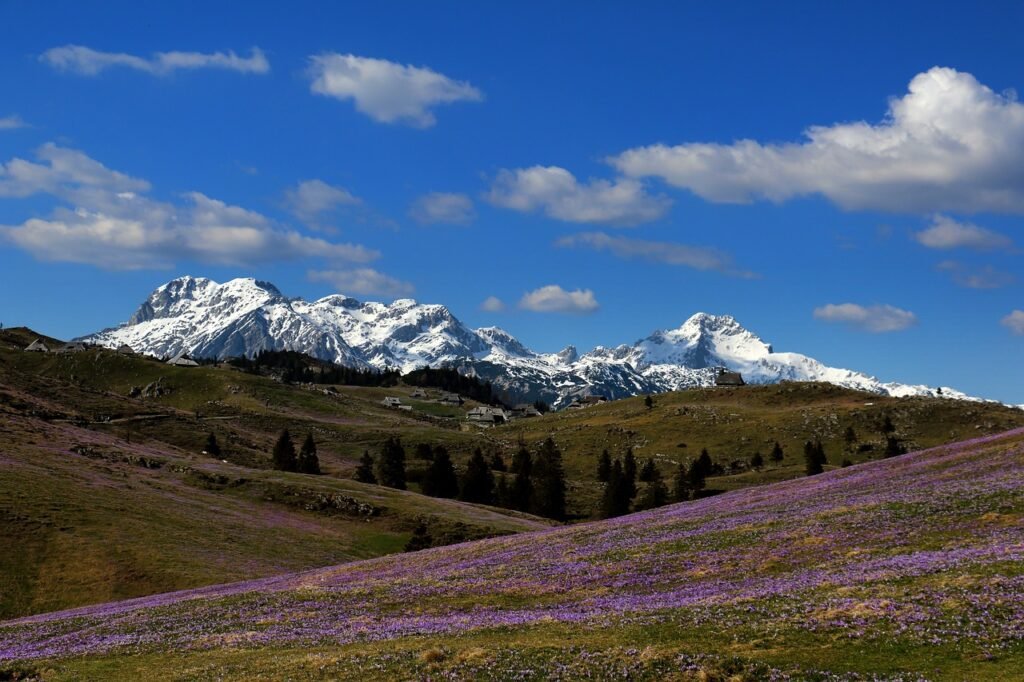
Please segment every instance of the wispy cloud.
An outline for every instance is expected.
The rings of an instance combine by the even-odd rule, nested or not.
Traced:
[[[519,308],[536,312],[553,313],[586,314],[594,312],[598,309],[599,305],[592,290],[588,289],[568,291],[557,285],[548,285],[527,293],[519,301]]]
[[[381,59],[362,57],[351,54],[325,53],[310,57],[311,89],[313,93],[344,100],[353,100],[357,110],[379,122],[405,124],[421,128],[433,126],[437,121],[432,109],[440,105],[463,101],[482,101],[482,92],[467,82],[455,80],[428,68],[401,64]]]
[[[1024,310],[1015,309],[1008,315],[1001,319],[1001,324],[1007,328],[1013,333],[1017,335],[1024,335]]]
[[[947,216],[937,214],[933,219],[931,226],[924,230],[914,234],[915,241],[929,248],[945,250],[961,248],[967,248],[981,251],[1008,248],[1012,246],[1013,242],[1009,237],[971,223],[959,222]]]
[[[935,266],[939,271],[948,273],[955,283],[966,288],[979,289],[994,289],[1004,287],[1012,284],[1017,280],[1013,274],[998,270],[989,265],[978,267],[968,266],[956,261],[944,261]]]
[[[239,56],[233,51],[207,53],[174,51],[168,52],[158,52],[147,58],[125,53],[105,52],[78,45],[66,45],[49,49],[40,56],[40,60],[59,71],[84,76],[95,76],[110,68],[127,68],[158,76],[164,76],[180,70],[217,69],[249,74],[267,74],[271,66],[261,49],[253,47],[248,57]]]
[[[314,270],[309,272],[308,276],[311,281],[328,283],[342,294],[377,295],[392,298],[397,298],[411,295],[415,290],[412,284],[395,278],[370,268],[360,268],[348,270]]]
[[[214,199],[198,192],[187,193],[179,203],[157,201],[144,195],[151,188],[149,182],[112,170],[79,151],[48,144],[37,150],[38,163],[16,158],[0,166],[0,197],[25,197],[37,194],[50,195],[59,202],[48,218],[32,218],[18,225],[0,226],[0,239],[22,248],[42,260],[86,263],[109,269],[171,268],[178,259],[239,266],[307,258],[347,262],[367,262],[378,257],[379,253],[358,245],[329,242],[277,225],[259,213]]]
[[[735,268],[732,256],[715,248],[699,247],[669,242],[651,241],[611,236],[601,232],[589,232],[566,236],[555,242],[556,246],[572,248],[586,248],[609,252],[620,258],[627,259],[637,259],[706,271],[715,271],[727,275],[748,278],[755,278],[756,274]]]
[[[825,322],[842,323],[872,333],[884,333],[904,330],[916,324],[917,318],[912,312],[889,305],[878,305],[864,306],[852,303],[828,304],[814,310],[814,317]]]
[[[467,225],[473,222],[476,217],[473,201],[466,194],[433,192],[419,197],[415,200],[409,210],[409,214],[412,219],[421,224],[434,224]]]
[[[499,298],[495,296],[489,296],[481,303],[480,308],[482,311],[489,312],[501,312],[505,310],[506,306],[504,302]]]
[[[0,131],[7,130],[13,130],[28,127],[28,124],[19,116],[14,114],[4,117],[0,117]]]
[[[666,195],[649,195],[641,182],[629,178],[613,180],[594,179],[582,184],[566,169],[555,166],[532,166],[534,167],[500,171],[486,196],[487,201],[497,206],[523,212],[542,212],[549,217],[569,222],[603,224],[611,226],[633,226],[659,219],[667,213],[673,203]]]
[[[1019,151],[1024,143],[1024,106],[1008,95],[997,94],[967,73],[937,66],[912,78],[905,96],[891,100],[887,114],[878,125],[859,122],[809,127],[804,141],[771,145],[747,139],[730,144],[690,143],[671,146],[660,144],[630,149],[608,160],[617,170],[631,177],[657,177],[676,187],[685,188],[710,201],[740,203],[761,199],[779,202],[800,196],[820,194],[845,208],[905,212],[967,211],[1024,212],[1024,162]]]

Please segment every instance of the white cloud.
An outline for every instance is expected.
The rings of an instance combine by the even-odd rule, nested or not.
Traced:
[[[501,312],[505,310],[506,306],[502,300],[495,296],[489,296],[481,303],[480,308],[482,311],[489,312]]]
[[[465,225],[472,223],[476,216],[474,205],[471,199],[465,194],[433,192],[422,196],[416,199],[410,208],[409,215],[417,222],[421,224],[442,224]]]
[[[830,304],[814,309],[814,318],[824,321],[842,323],[873,333],[880,333],[904,330],[916,324],[917,319],[914,313],[889,305],[881,305],[863,306],[851,303]]]
[[[519,303],[520,308],[536,312],[546,312],[583,314],[595,312],[600,307],[591,289],[567,291],[556,285],[548,285],[524,294]]]
[[[629,178],[612,181],[594,179],[585,184],[579,183],[572,173],[561,167],[534,166],[526,169],[501,170],[486,197],[492,204],[521,212],[541,211],[550,217],[570,222],[607,224],[613,226],[631,226],[659,219],[667,213],[672,201],[663,195],[654,196],[647,193],[641,182]]]
[[[942,249],[968,248],[978,250],[991,250],[1012,247],[1012,240],[1006,236],[970,223],[963,223],[943,215],[936,215],[933,219],[932,225],[925,230],[915,233],[914,238],[921,244],[929,248]]]
[[[388,123],[401,123],[422,128],[430,127],[437,122],[431,108],[439,105],[462,101],[480,101],[484,98],[481,92],[467,82],[457,81],[425,67],[416,67],[379,59],[360,57],[350,54],[326,53],[310,57],[311,89],[313,93],[333,97],[340,100],[353,99],[357,110],[379,122]]]
[[[1001,319],[1001,324],[1009,329],[1013,333],[1017,335],[1024,335],[1024,310],[1014,310],[1009,314]]]
[[[333,186],[318,179],[301,181],[296,187],[286,191],[286,202],[291,212],[306,223],[315,223],[319,217],[340,207],[358,205],[362,203],[360,199],[352,194],[345,188]]]
[[[938,270],[949,274],[955,283],[966,288],[981,289],[994,289],[1004,287],[1014,283],[1016,279],[1013,274],[998,270],[989,265],[978,267],[967,266],[956,261],[944,261],[935,266]]]
[[[44,260],[85,263],[111,269],[170,268],[178,258],[218,264],[242,265],[303,258],[319,258],[331,261],[368,262],[380,254],[359,245],[333,243],[275,225],[261,214],[217,200],[197,192],[189,193],[181,203],[160,202],[145,196],[150,183],[109,169],[80,152],[46,144],[36,152],[43,164],[16,159],[0,167],[0,196],[23,197],[35,194],[49,194],[61,202],[47,219],[33,218],[15,226],[0,226],[0,237]]]
[[[821,194],[845,208],[919,212],[954,211],[1024,213],[1024,107],[1010,95],[999,95],[977,81],[971,74],[935,67],[912,78],[907,95],[890,101],[888,113],[879,124],[859,122],[810,127],[803,142],[768,144],[743,139],[732,144],[690,143],[672,146],[661,144],[631,149],[608,160],[619,171],[631,177],[658,177],[672,185],[690,190],[709,201],[742,203],[763,199],[779,202],[798,196]]]
[[[240,57],[234,51],[207,53],[171,51],[154,53],[149,59],[129,54],[97,51],[77,44],[48,49],[39,59],[56,70],[86,76],[94,76],[109,68],[116,67],[128,68],[159,76],[167,75],[177,70],[192,70],[206,68],[230,70],[242,73],[264,74],[270,71],[269,63],[264,54],[259,48],[252,48],[249,57]]]
[[[340,292],[345,294],[378,295],[393,298],[398,298],[411,295],[414,291],[414,286],[410,283],[402,281],[370,268],[360,268],[351,270],[341,270],[309,271],[308,278],[313,281],[329,283]]]
[[[28,127],[28,124],[16,115],[11,115],[4,117],[0,117],[0,130],[13,130]]]
[[[608,251],[620,258],[627,259],[638,259],[707,271],[715,271],[729,275],[748,278],[756,277],[756,274],[736,269],[730,255],[716,249],[704,247],[698,247],[675,243],[643,240],[612,236],[599,232],[591,232],[566,236],[555,242],[557,246],[573,248],[579,247]]]

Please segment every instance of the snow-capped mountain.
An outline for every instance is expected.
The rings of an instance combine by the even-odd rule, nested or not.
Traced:
[[[658,331],[633,344],[611,348],[599,347],[581,356],[573,345],[553,354],[535,353],[499,327],[469,329],[445,307],[401,299],[389,304],[362,302],[339,294],[311,302],[284,296],[274,285],[249,278],[220,283],[204,278],[180,277],[156,289],[124,325],[87,336],[83,340],[111,348],[126,344],[143,353],[167,357],[183,352],[202,357],[250,356],[264,349],[290,349],[351,367],[396,368],[404,372],[423,366],[452,366],[490,381],[514,401],[544,399],[559,408],[578,395],[598,394],[613,398],[713,384],[718,366],[741,372],[747,383],[771,383],[783,380],[820,381],[892,396],[924,395],[971,399],[954,389],[884,382],[860,372],[829,367],[802,354],[778,352],[728,315],[694,314],[677,329]]]

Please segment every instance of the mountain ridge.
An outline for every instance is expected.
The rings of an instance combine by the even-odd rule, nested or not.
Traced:
[[[156,288],[124,324],[85,336],[82,340],[112,348],[126,343],[138,351],[163,357],[185,352],[200,357],[251,356],[263,350],[296,350],[324,360],[358,368],[395,369],[407,372],[422,366],[450,366],[489,381],[515,401],[543,400],[561,408],[577,396],[598,393],[612,400],[633,395],[712,385],[718,366],[740,372],[749,383],[776,383],[784,380],[821,381],[889,396],[925,396],[980,400],[951,388],[886,382],[857,371],[832,367],[799,353],[777,351],[731,316],[695,312],[679,328],[658,330],[632,344],[596,348],[581,355],[572,344],[557,353],[536,353],[501,327],[469,328],[441,304],[422,304],[406,297],[387,304],[362,301],[335,293],[312,302],[285,296],[274,284],[253,278],[238,278],[221,284],[207,278],[182,276]]]

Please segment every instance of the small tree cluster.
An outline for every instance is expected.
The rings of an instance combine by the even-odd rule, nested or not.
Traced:
[[[622,460],[617,458],[611,462],[607,479],[600,505],[599,514],[602,518],[612,518],[629,513],[631,503],[637,492],[636,480],[637,476],[636,460],[630,448]]]
[[[376,478],[378,483],[383,486],[402,490],[406,490],[406,472],[405,468],[406,458],[405,451],[398,437],[389,437],[384,443],[380,457],[376,464]]]
[[[824,471],[824,466],[827,462],[827,457],[819,438],[814,441],[807,441],[804,446],[805,471],[808,476],[819,474]]]
[[[435,445],[432,451],[431,462],[421,482],[421,489],[424,494],[434,497],[447,498],[455,498],[459,492],[459,482],[454,467],[447,449],[442,445]]]
[[[464,501],[485,504],[494,504],[494,476],[480,448],[477,448],[468,461],[466,470],[461,479],[459,498]]]

